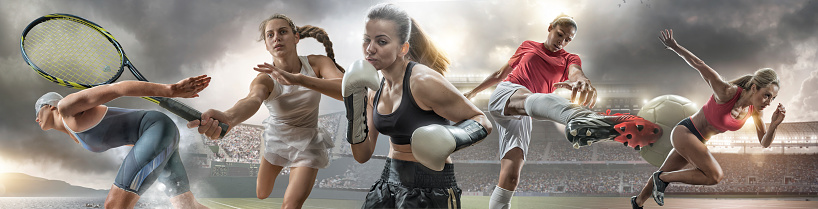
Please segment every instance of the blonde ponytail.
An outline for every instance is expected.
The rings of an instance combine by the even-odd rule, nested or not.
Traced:
[[[730,83],[738,86],[745,90],[749,90],[754,83],[756,85],[757,89],[764,88],[768,86],[773,84],[779,87],[779,79],[776,72],[770,68],[765,68],[757,70],[754,74],[748,74],[740,77],[729,82]]]

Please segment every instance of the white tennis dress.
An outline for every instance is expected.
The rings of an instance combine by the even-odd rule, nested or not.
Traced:
[[[270,113],[269,117],[263,121],[264,130],[263,137],[265,143],[264,158],[271,164],[284,167],[310,167],[320,169],[329,166],[329,149],[334,147],[330,134],[325,130],[318,127],[317,120],[321,93],[299,85],[282,85],[276,82],[275,89],[264,102]],[[306,56],[299,56],[302,66],[300,73],[307,76],[316,77],[314,71],[310,65]]]

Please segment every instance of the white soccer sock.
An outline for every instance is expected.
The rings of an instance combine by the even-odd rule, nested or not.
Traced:
[[[551,120],[563,124],[568,124],[569,121],[574,118],[581,115],[585,115],[593,113],[592,111],[586,109],[579,105],[571,103],[570,101],[555,94],[551,94],[535,93],[537,94],[532,94],[527,97],[524,103],[524,108],[528,116],[534,119],[541,120]]]
[[[514,194],[514,191],[510,191],[502,188],[498,186],[496,186],[490,198],[489,207],[489,209],[506,209],[510,208],[510,201]]]

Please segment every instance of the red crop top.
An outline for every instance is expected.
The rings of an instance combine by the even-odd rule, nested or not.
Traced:
[[[702,108],[702,110],[708,123],[713,126],[717,129],[722,132],[729,131],[735,131],[739,129],[743,126],[745,122],[750,116],[754,109],[752,105],[750,106],[748,114],[744,118],[740,119],[736,119],[732,117],[731,112],[734,106],[737,101],[743,90],[743,89],[739,87],[734,97],[729,101],[723,104],[718,104],[712,95],[706,104]]]

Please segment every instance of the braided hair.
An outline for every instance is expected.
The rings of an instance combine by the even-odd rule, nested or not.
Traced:
[[[334,62],[336,66],[341,72],[345,72],[344,68],[339,65],[336,61],[334,52],[332,48],[332,44],[326,31],[322,28],[310,25],[305,25],[300,27],[296,27],[293,22],[290,18],[282,14],[275,14],[261,22],[259,26],[259,30],[261,34],[259,37],[259,41],[263,41],[265,38],[265,27],[268,22],[275,19],[281,19],[287,21],[288,25],[292,28],[293,33],[298,35],[299,39],[303,39],[309,37],[316,39],[320,43],[322,43],[324,47],[328,57]]]

